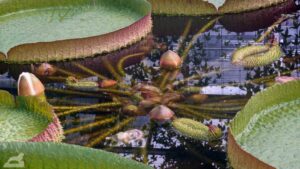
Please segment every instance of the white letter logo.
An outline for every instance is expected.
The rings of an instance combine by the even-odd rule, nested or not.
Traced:
[[[3,167],[6,168],[24,168],[25,166],[25,164],[23,160],[24,155],[25,154],[21,153],[17,156],[14,156],[10,158],[9,159],[4,165]]]

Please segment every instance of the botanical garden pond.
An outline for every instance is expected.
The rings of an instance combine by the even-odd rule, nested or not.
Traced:
[[[279,5],[258,10],[236,14],[228,14],[220,16],[177,16],[152,14],[153,30],[139,41],[135,40],[118,50],[114,50],[83,59],[20,64],[14,63],[0,63],[0,88],[17,96],[17,82],[19,75],[23,72],[32,72],[44,83],[47,100],[53,107],[62,125],[64,132],[64,143],[104,150],[132,159],[156,168],[169,169],[221,169],[230,168],[227,151],[228,131],[229,124],[238,112],[242,110],[250,98],[279,82],[277,76],[300,77],[300,59],[299,55],[300,43],[300,15],[295,1],[288,1]],[[263,46],[278,41],[278,46],[281,50],[281,56],[267,64],[265,60],[256,59],[237,63],[233,62],[234,51],[244,46],[252,44]],[[190,119],[203,123],[214,136],[206,136],[207,140],[197,135],[185,133],[184,127],[176,127],[175,121],[182,125],[177,119]],[[161,58],[166,54],[173,55],[172,51],[179,54],[182,62],[180,68],[173,70],[165,69]],[[161,105],[166,105],[156,108],[172,112],[172,118],[162,117],[152,110]],[[97,83],[102,80],[101,86],[115,86],[112,88],[96,89],[89,85]],[[296,125],[292,132],[296,132],[299,128],[296,118],[292,124]],[[83,79],[86,85],[76,87],[76,83],[83,82],[78,79]],[[184,122],[188,124],[187,130],[193,127],[193,123]],[[263,137],[269,133],[265,131],[257,137]],[[292,115],[299,120],[299,111]],[[219,134],[219,139],[209,139]],[[166,63],[175,61],[167,58]],[[295,104],[300,105],[297,99]],[[253,62],[259,66],[253,66]],[[135,19],[140,17],[135,15]],[[280,121],[284,123],[289,121]]]

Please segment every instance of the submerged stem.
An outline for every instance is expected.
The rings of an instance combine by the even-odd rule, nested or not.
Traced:
[[[61,73],[68,76],[72,76],[78,78],[82,77],[71,72],[58,67],[55,67],[56,70]]]
[[[115,89],[97,89],[98,92],[104,92],[114,94],[125,96],[131,96],[132,94],[132,93],[128,91],[124,91]]]
[[[256,43],[260,43],[261,42],[272,32],[274,28],[289,18],[289,16],[285,15],[282,16],[275,22],[269,27],[268,28],[264,33],[264,34],[261,35],[256,41]]]
[[[171,73],[172,72],[166,71],[168,72],[164,72],[162,75],[162,78],[159,85],[159,88],[163,90],[165,87],[168,81],[169,77]]]
[[[197,34],[195,34],[185,50],[184,51],[182,55],[182,62],[184,62],[187,57],[189,52],[193,46],[194,44],[201,35],[210,27],[220,18],[222,17],[217,17],[215,18],[210,21],[197,32]]]
[[[204,119],[211,119],[211,116],[205,114],[200,112],[195,111],[192,109],[191,109],[188,107],[187,106],[174,103],[168,105],[171,107],[177,109],[181,111],[182,111],[192,114],[190,115],[194,115],[202,117]]]
[[[118,102],[111,102],[107,103],[104,103],[96,104],[88,106],[85,106],[79,107],[75,109],[73,109],[60,113],[57,114],[58,116],[59,117],[68,115],[83,111],[90,110],[88,109],[103,108],[114,107],[118,107],[122,106],[122,104]]]
[[[107,132],[103,133],[99,136],[90,142],[85,146],[89,147],[93,147],[98,144],[102,142],[106,137],[112,134],[113,134],[119,130],[123,128],[135,119],[131,117],[129,118],[128,118],[111,128],[110,129],[109,128]]]
[[[46,91],[49,92],[57,93],[61,94],[72,95],[77,95],[81,96],[90,97],[103,98],[103,96],[96,94],[89,93],[76,91],[62,89],[46,88]]]
[[[182,45],[185,40],[187,36],[190,31],[192,24],[192,19],[189,19],[187,23],[183,32],[183,33],[178,41],[179,41],[179,43],[176,50],[173,52],[179,53],[177,52],[181,49]]]
[[[117,118],[116,117],[112,117],[107,119],[102,120],[102,119],[98,121],[85,125],[80,126],[75,128],[69,129],[64,131],[65,136],[66,135],[78,132],[92,128],[105,125],[113,122],[116,121]]]
[[[202,79],[203,78],[208,77],[221,73],[228,71],[230,69],[226,69],[218,71],[213,71],[206,73],[201,73],[194,75],[193,75],[182,80],[177,81],[173,82],[173,86],[183,85],[184,84],[192,80]]]
[[[120,76],[125,76],[126,74],[126,72],[124,70],[124,65],[125,61],[129,60],[128,59],[144,55],[146,54],[142,52],[139,53],[131,54],[123,57],[120,59],[117,65],[118,72],[122,75]]]
[[[82,65],[78,63],[73,63],[73,65],[74,65],[83,71],[90,74],[91,75],[99,77],[98,78],[103,80],[108,79],[108,78],[103,75],[100,74]]]
[[[104,65],[106,68],[116,80],[120,82],[122,78],[121,77],[116,71],[115,69],[107,59],[103,59]]]

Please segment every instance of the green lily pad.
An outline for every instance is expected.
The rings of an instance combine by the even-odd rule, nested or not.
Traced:
[[[15,98],[7,92],[3,91],[0,91],[0,142],[7,141],[28,141],[33,139],[33,138],[38,136],[46,130],[49,125],[53,122],[54,116],[53,111],[50,105],[46,103],[42,102],[36,97],[17,97],[15,102]]]
[[[233,142],[229,141],[229,158],[235,169],[245,164],[249,165],[258,164],[257,167],[262,165],[282,169],[293,169],[300,166],[300,153],[299,148],[300,142],[299,138],[300,132],[300,81],[294,81],[286,84],[278,85],[273,86],[251,98],[243,110],[237,114],[230,126],[230,130],[239,147],[244,151],[239,154],[232,154],[232,152],[236,152],[239,148],[232,146]],[[246,155],[248,152],[252,156]],[[239,163],[244,160],[243,164]],[[239,159],[243,156],[243,160]]]
[[[32,143],[10,142],[5,142],[0,144],[0,150],[1,154],[0,159],[0,164],[5,164],[9,158],[14,157],[19,157],[20,161],[24,162],[24,168],[33,169],[74,169],[72,168],[81,169],[145,169],[152,169],[150,167],[138,162],[124,158],[119,155],[103,151],[79,146],[71,145],[60,143]]]
[[[248,11],[255,10],[268,7],[289,1],[294,1],[292,0],[259,0],[261,1],[253,0],[149,0],[153,6],[152,11],[156,14],[179,15],[219,15],[231,13],[238,13]]]
[[[29,62],[37,62],[61,60],[86,57],[118,49],[136,41],[145,36],[151,29],[151,21],[150,17],[146,17],[150,12],[150,5],[144,0],[113,0],[96,0],[94,1],[86,0],[11,0],[9,1],[0,1],[0,51],[6,55],[7,62],[16,62],[20,63]],[[132,31],[133,28],[136,32]]]

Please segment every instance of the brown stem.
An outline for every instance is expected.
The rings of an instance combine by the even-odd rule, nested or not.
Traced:
[[[172,72],[166,71],[168,72],[163,73],[162,78],[159,85],[159,87],[162,91],[164,89],[169,79],[169,77],[171,73]]]
[[[213,19],[209,22],[197,32],[196,36],[195,34],[191,41],[188,45],[186,49],[184,51],[182,55],[182,62],[184,62],[187,57],[189,52],[193,46],[194,44],[201,35],[210,27],[220,18],[222,17],[217,17]]]
[[[111,102],[107,103],[103,103],[91,105],[89,106],[85,106],[79,107],[75,109],[73,109],[60,113],[57,114],[58,116],[59,117],[68,115],[83,111],[84,111],[97,108],[105,108],[114,107],[118,107],[122,106],[122,104],[118,102]]]
[[[116,121],[117,118],[116,117],[112,117],[107,119],[97,121],[89,124],[80,126],[80,127],[69,129],[64,131],[65,136],[66,135],[82,131],[96,127],[102,126],[113,122]]]
[[[174,103],[169,104],[170,107],[177,109],[181,111],[182,111],[192,114],[190,115],[194,115],[202,117],[204,119],[211,119],[211,116],[207,115],[206,114],[195,111],[194,110],[187,107],[186,106]]]
[[[281,16],[276,22],[275,22],[269,27],[268,27],[267,31],[263,32],[265,33],[261,35],[256,41],[256,43],[259,43],[263,41],[275,28],[276,27],[281,23],[288,19],[290,17],[286,15]]]
[[[179,43],[177,48],[178,49],[174,51],[177,53],[178,53],[178,52],[181,48],[183,43],[185,40],[187,36],[190,31],[192,24],[192,19],[189,19],[187,23],[183,32],[183,33],[178,41],[179,41]]]
[[[46,92],[50,92],[62,94],[71,95],[75,95],[89,97],[103,98],[103,96],[96,94],[89,93],[76,91],[62,89],[46,88]]]
[[[73,63],[73,65],[74,65],[83,71],[90,74],[91,75],[99,77],[98,78],[103,80],[108,79],[108,78],[103,75],[100,74],[82,65],[78,63]]]
[[[122,59],[120,59],[120,60],[117,64],[118,72],[122,75],[120,76],[125,76],[126,74],[126,72],[124,70],[124,65],[125,61],[126,61],[131,58],[138,57],[146,54],[143,52],[138,53],[132,54],[122,57]]]
[[[125,96],[130,96],[133,94],[131,92],[127,91],[118,90],[114,89],[97,89],[98,92],[103,92],[115,94]]]
[[[115,69],[107,59],[103,59],[104,65],[106,68],[116,80],[120,82],[122,78],[116,71]]]
[[[135,119],[133,118],[129,118],[125,119],[125,120],[121,122],[117,125],[109,129],[104,133],[103,133],[99,136],[90,142],[85,146],[89,147],[93,147],[98,144],[102,142],[106,137],[112,134],[113,134],[123,128]]]

